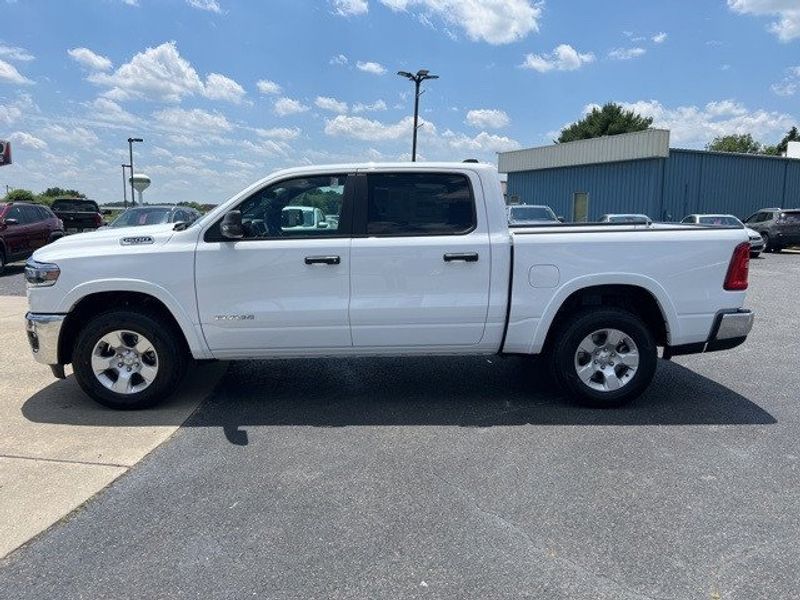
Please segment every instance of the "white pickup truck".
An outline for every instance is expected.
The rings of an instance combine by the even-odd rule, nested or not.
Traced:
[[[162,400],[180,385],[188,360],[371,355],[546,354],[554,376],[571,398],[598,407],[617,406],[638,396],[650,383],[657,365],[657,347],[664,346],[664,356],[726,349],[742,344],[751,328],[754,314],[742,308],[747,287],[749,247],[745,229],[682,225],[552,224],[509,229],[497,171],[492,166],[469,163],[401,163],[305,167],[279,171],[242,191],[196,222],[100,231],[67,237],[36,251],[26,269],[30,309],[26,325],[34,356],[61,378],[68,363],[85,392],[103,405],[123,409],[144,408]],[[325,216],[326,227],[295,227],[287,221],[287,205],[317,207]]]

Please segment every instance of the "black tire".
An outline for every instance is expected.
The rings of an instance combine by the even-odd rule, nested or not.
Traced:
[[[657,363],[657,348],[655,338],[645,323],[636,315],[622,309],[611,307],[599,307],[584,310],[572,316],[554,332],[554,342],[550,351],[551,371],[558,383],[571,399],[581,404],[596,408],[612,408],[621,406],[633,400],[642,394],[654,377]],[[618,389],[610,391],[600,391],[590,387],[580,379],[576,370],[576,354],[582,341],[593,332],[605,328],[617,329],[630,337],[638,348],[639,358],[638,368],[627,382]]]
[[[760,256],[761,252],[759,251],[754,251],[756,252],[751,252],[750,255],[751,258],[757,258]]]
[[[4,251],[0,246],[0,275],[1,277],[4,273],[5,269],[5,256]]]
[[[769,234],[765,233],[762,233],[762,238],[764,241],[764,252],[769,253],[773,252],[775,250],[774,249],[771,245]]]
[[[111,310],[97,315],[90,319],[79,333],[73,352],[73,370],[80,386],[89,396],[103,406],[119,410],[137,410],[151,407],[165,399],[176,390],[186,370],[188,358],[181,332],[170,322],[153,313],[124,310]],[[150,385],[138,392],[126,394],[118,393],[104,386],[95,375],[91,365],[92,353],[97,342],[105,335],[116,330],[124,330],[143,335],[151,342],[158,358],[158,372]]]

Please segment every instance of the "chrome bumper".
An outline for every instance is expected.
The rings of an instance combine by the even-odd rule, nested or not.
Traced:
[[[712,335],[712,340],[723,340],[746,337],[752,329],[754,318],[754,312],[744,309],[739,309],[737,312],[731,312],[721,313],[715,335]]]
[[[50,365],[59,365],[58,347],[61,329],[66,315],[27,313],[25,318],[28,338],[34,357],[39,363]]]

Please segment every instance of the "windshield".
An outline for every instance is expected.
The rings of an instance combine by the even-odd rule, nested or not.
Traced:
[[[97,212],[98,208],[95,202],[90,200],[68,199],[62,200],[55,200],[52,205],[52,209],[55,210],[70,212]]]
[[[649,218],[645,215],[610,215],[608,218],[608,222],[615,223],[644,223],[649,221]]]
[[[510,208],[510,220],[515,221],[556,221],[557,219],[554,213],[548,207],[526,206],[515,206]]]
[[[699,223],[703,225],[722,227],[742,227],[743,225],[736,217],[723,215],[721,216],[703,216],[699,217]]]
[[[129,210],[123,213],[109,225],[112,227],[123,227],[149,225],[167,223],[171,210],[170,208],[142,208]]]

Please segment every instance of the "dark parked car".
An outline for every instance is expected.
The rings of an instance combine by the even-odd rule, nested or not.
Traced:
[[[765,208],[750,216],[744,221],[746,225],[761,234],[764,241],[766,252],[779,252],[784,248],[791,245],[800,245],[800,209]]]
[[[13,202],[15,203],[0,203],[0,275],[4,271],[5,264],[26,259],[32,255],[35,250],[64,235],[64,229],[63,224],[49,208],[43,205]]]
[[[118,216],[109,226],[115,228],[158,224],[183,222],[187,224],[191,224],[201,216],[199,212],[191,208],[183,206],[167,206],[146,206],[130,208]]]
[[[103,214],[111,214],[108,210],[101,211],[97,203],[93,200],[81,198],[57,198],[53,202],[51,207],[56,216],[63,221],[66,233],[76,233],[86,231],[93,231],[104,225]]]

